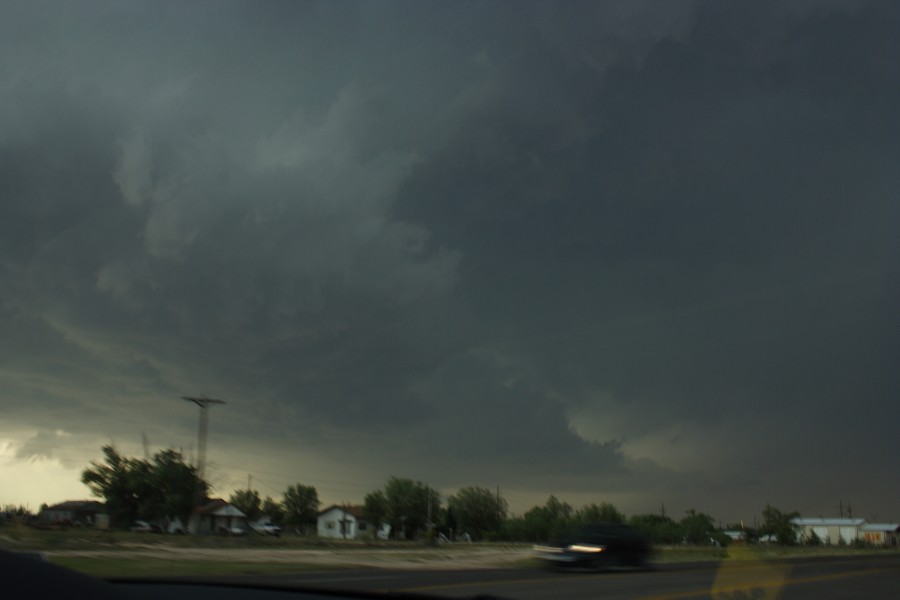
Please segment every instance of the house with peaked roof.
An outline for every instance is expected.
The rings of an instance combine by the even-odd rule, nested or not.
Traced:
[[[224,533],[230,533],[240,529],[246,531],[248,528],[246,515],[235,506],[219,498],[214,498],[196,509],[190,519],[188,527],[189,532],[194,534],[207,532]]]
[[[324,538],[339,539],[358,539],[366,537],[376,537],[380,539],[388,539],[390,531],[390,525],[385,523],[376,529],[364,518],[364,507],[360,505],[333,505],[317,513],[317,535]]]

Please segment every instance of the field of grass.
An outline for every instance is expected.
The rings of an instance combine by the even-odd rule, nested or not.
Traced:
[[[102,548],[149,546],[184,548],[214,548],[329,549],[334,548],[355,549],[418,547],[422,545],[413,542],[336,540],[323,539],[312,536],[303,536],[288,534],[279,537],[265,536],[254,533],[236,537],[217,535],[172,535],[73,528],[54,530],[37,529],[21,524],[12,524],[0,527],[0,548],[10,549],[23,548],[35,550],[88,550]]]
[[[97,576],[107,577],[118,576],[227,575],[288,573],[311,569],[351,568],[361,566],[388,568],[471,568],[481,566],[532,567],[536,564],[530,557],[530,544],[512,543],[485,543],[426,546],[412,542],[373,542],[330,540],[291,535],[275,538],[252,534],[240,537],[206,536],[180,536],[80,529],[56,531],[39,530],[20,525],[0,526],[0,548],[22,552],[41,552],[53,563]],[[799,558],[897,553],[898,549],[842,547],[819,547],[737,546],[726,548],[688,547],[657,547],[653,560],[659,563],[767,560],[787,560]]]
[[[50,558],[51,563],[98,577],[106,578],[113,577],[201,576],[212,575],[255,575],[295,573],[312,568],[320,570],[328,567],[278,562],[273,563],[214,560],[171,560],[156,558],[121,558],[73,557],[61,556]]]

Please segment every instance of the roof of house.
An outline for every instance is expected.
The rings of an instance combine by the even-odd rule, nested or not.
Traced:
[[[209,499],[207,503],[197,508],[196,512],[203,514],[210,513],[214,512],[217,509],[228,504],[225,500],[218,498]]]
[[[103,503],[93,500],[70,500],[47,507],[46,511],[70,511],[97,512],[101,511],[104,507]]]
[[[861,518],[796,518],[791,521],[796,525],[803,526],[860,526],[866,523],[865,519]]]
[[[867,532],[896,532],[900,531],[900,524],[896,523],[874,523],[872,524],[868,524],[862,527],[860,531]]]
[[[335,509],[346,513],[358,519],[364,518],[364,506],[360,505],[331,505],[318,513],[319,517]]]
[[[202,515],[204,514],[208,514],[224,516],[246,516],[243,512],[233,505],[220,498],[215,498],[209,500],[206,504],[198,508],[196,512]]]

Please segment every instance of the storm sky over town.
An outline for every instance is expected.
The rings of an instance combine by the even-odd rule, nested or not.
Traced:
[[[575,505],[611,500],[626,514],[695,508],[725,520],[750,519],[768,503],[809,516],[835,516],[840,501],[868,519],[900,519],[900,408],[900,3],[886,2],[427,2],[29,1],[2,2],[0,16],[0,505],[87,498],[79,473],[110,442],[129,455],[175,447],[196,458],[197,408],[179,397],[200,394],[228,401],[211,409],[207,472],[218,496],[248,484],[274,498],[290,483],[315,484],[324,503],[357,502],[392,475],[421,479],[447,494],[464,485],[498,486],[518,513],[554,494]]]

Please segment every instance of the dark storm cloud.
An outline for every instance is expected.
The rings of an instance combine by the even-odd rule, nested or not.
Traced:
[[[898,351],[898,158],[900,86],[897,9],[882,3],[658,3],[224,3],[159,4],[134,2],[73,7],[51,3],[9,4],[0,31],[0,267],[4,410],[24,428],[71,429],[96,431],[177,423],[189,436],[189,417],[158,400],[197,390],[237,399],[228,408],[241,418],[218,424],[223,435],[247,444],[262,433],[281,449],[314,448],[379,476],[441,472],[439,486],[500,481],[526,489],[670,494],[686,498],[701,483],[725,503],[743,496],[747,511],[777,494],[819,510],[784,486],[790,472],[814,469],[822,458],[876,478],[888,472],[896,446],[887,441]],[[826,435],[860,448],[875,434],[882,449],[849,453],[815,446]],[[779,444],[753,447],[761,429]],[[847,427],[848,409],[870,425]],[[789,452],[795,459],[780,469],[779,456]]]
[[[823,435],[871,443],[872,428],[848,431],[844,420],[823,418],[822,409],[888,417],[897,380],[882,360],[897,351],[897,263],[895,173],[897,113],[889,109],[898,99],[896,68],[880,59],[897,51],[895,37],[871,34],[891,29],[868,11],[814,11],[803,20],[774,9],[761,20],[757,10],[731,12],[704,5],[687,37],[661,41],[636,64],[612,68],[602,78],[592,77],[587,65],[566,72],[564,57],[539,46],[510,69],[509,80],[527,82],[491,111],[473,116],[437,159],[418,171],[399,214],[427,223],[438,241],[467,248],[460,285],[496,342],[532,358],[537,378],[603,423],[604,434],[637,437],[681,423],[700,423],[714,430],[764,429],[781,440],[774,456],[738,443],[733,469],[775,468],[788,446],[797,458],[788,468],[814,471],[825,461],[866,463],[878,472],[879,455],[866,453],[848,461],[845,450],[809,452]],[[564,117],[590,135],[569,138],[555,107],[562,97],[572,113]]]

